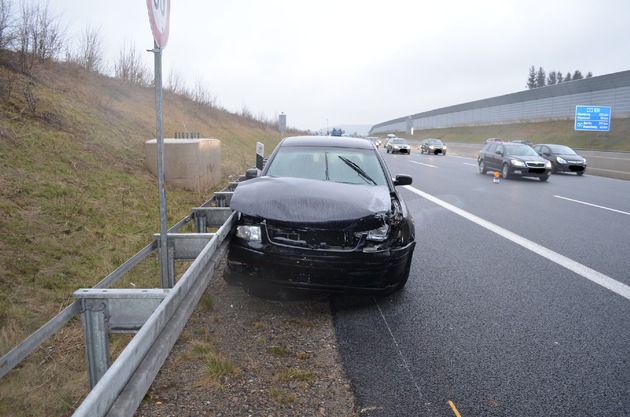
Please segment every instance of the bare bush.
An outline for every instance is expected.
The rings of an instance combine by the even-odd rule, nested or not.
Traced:
[[[188,98],[195,102],[199,108],[214,108],[216,101],[216,97],[212,95],[203,77],[197,74],[195,76],[194,83],[192,89],[188,91]]]
[[[128,82],[139,85],[144,86],[150,85],[152,80],[149,69],[142,61],[139,51],[133,42],[127,46],[126,41],[125,44],[120,52],[118,61],[115,63],[114,68],[115,77]]]
[[[74,52],[70,54],[72,60],[88,71],[103,73],[105,66],[105,62],[104,57],[105,51],[103,39],[100,34],[99,29],[87,26],[79,39],[77,48]]]
[[[0,52],[4,49],[8,48],[13,41],[14,37],[14,20],[13,16],[11,12],[11,2],[8,0],[0,0]]]
[[[48,3],[42,4],[36,3],[28,4],[23,2],[18,26],[15,32],[15,36],[16,48],[20,55],[20,63],[24,71],[30,71],[37,60],[41,62],[50,59],[56,59],[62,52],[65,40],[65,30],[61,25],[58,17],[52,15],[49,8]]]
[[[182,95],[186,95],[186,87],[185,82],[180,74],[173,71],[171,71],[168,77],[167,82],[164,88],[169,91],[175,94]]]

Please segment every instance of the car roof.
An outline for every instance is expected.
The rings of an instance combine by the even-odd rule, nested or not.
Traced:
[[[288,137],[282,140],[278,146],[290,146],[294,147],[305,146],[330,147],[355,148],[368,149],[373,149],[373,145],[372,143],[361,138],[325,136],[295,136],[293,137]]]

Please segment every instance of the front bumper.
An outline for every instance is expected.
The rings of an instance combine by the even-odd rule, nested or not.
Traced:
[[[408,154],[411,152],[410,148],[402,148],[392,147],[391,150],[392,153],[395,153]]]
[[[510,169],[510,175],[516,175],[524,177],[533,177],[537,178],[542,177],[547,177],[551,174],[549,170],[534,169],[522,168],[514,168],[514,167]]]
[[[571,172],[575,173],[584,172],[586,169],[586,165],[577,163],[578,164],[571,163],[563,164],[557,163],[555,167],[556,171],[559,172]]]
[[[324,292],[358,294],[366,294],[382,292],[394,287],[407,276],[415,244],[415,240],[404,247],[369,253],[359,251],[344,252],[334,251],[323,251],[291,248],[268,244],[259,249],[255,249],[232,243],[229,250],[225,278],[232,284],[254,287],[295,289]]]

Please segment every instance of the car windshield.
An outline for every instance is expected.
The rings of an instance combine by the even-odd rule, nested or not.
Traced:
[[[340,148],[302,147],[280,147],[267,168],[266,175],[274,177],[291,177],[353,184],[372,185],[386,185],[387,181],[380,163],[374,151],[365,149]]]
[[[433,145],[442,145],[442,144],[441,140],[430,140],[426,142],[428,143],[426,144]]]
[[[537,153],[530,147],[526,145],[519,144],[513,143],[515,144],[505,144],[506,155],[517,156],[537,156]]]
[[[562,145],[549,145],[549,147],[553,153],[557,154],[566,155],[574,155],[576,154],[574,150],[566,146]]]
[[[403,139],[391,139],[390,143],[395,144],[407,144],[407,141]]]

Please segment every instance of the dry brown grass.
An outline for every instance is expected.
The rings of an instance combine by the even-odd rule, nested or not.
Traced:
[[[50,63],[35,68],[30,76],[14,72],[10,54],[3,54],[0,61],[0,356],[4,354],[74,301],[71,294],[78,288],[91,287],[151,241],[159,226],[157,182],[144,166],[143,145],[155,132],[155,89],[137,86],[85,71],[73,65]],[[69,416],[88,391],[81,326],[77,318],[0,381],[0,416]],[[196,131],[222,141],[222,187],[255,163],[255,143],[260,140],[270,152],[281,137],[273,126],[241,117],[217,108],[201,107],[181,97],[166,92],[164,99],[164,131],[167,138],[181,131]],[[199,194],[170,188],[167,193],[168,224],[172,225],[210,197],[211,191]],[[149,257],[117,283],[118,287],[160,287],[159,265],[155,257]],[[111,338],[112,357],[116,357],[128,342],[129,336],[116,335]],[[207,299],[202,303],[210,309],[212,301]],[[178,265],[179,274],[186,265]]]

